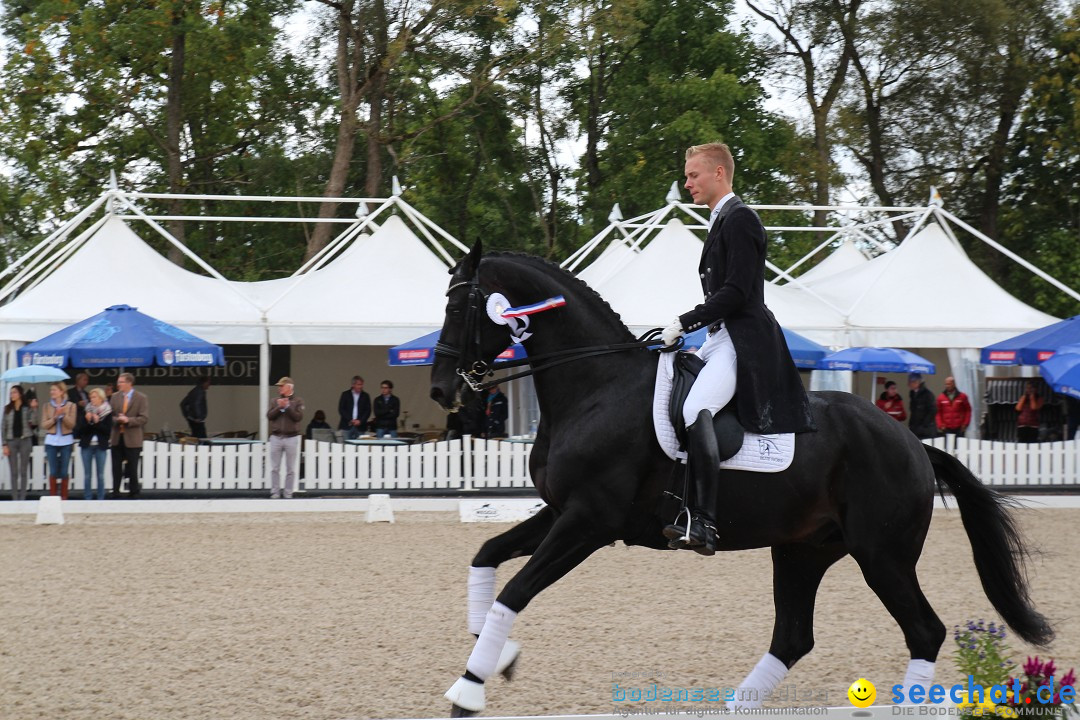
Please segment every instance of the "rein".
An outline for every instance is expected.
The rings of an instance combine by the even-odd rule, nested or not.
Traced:
[[[474,385],[471,378],[461,369],[459,373],[474,391],[481,391],[496,385],[532,375],[543,370],[567,363],[591,357],[637,349],[648,349],[657,345],[657,336],[662,332],[662,328],[654,328],[639,336],[638,340],[631,342],[569,349],[498,363],[498,369],[517,367],[554,358],[560,358],[540,367],[533,367],[527,370],[509,375],[497,380],[489,380]],[[681,336],[674,345],[657,348],[658,352],[671,352],[679,350],[684,345]],[[481,376],[494,374],[494,368],[488,368]]]
[[[654,348],[658,344],[658,337],[663,329],[655,328],[644,333],[632,342],[610,344],[567,349],[500,363],[497,369],[518,367],[553,360],[542,365],[495,380],[483,380],[484,377],[493,376],[495,368],[479,358],[471,363],[463,359],[464,353],[455,347],[439,341],[435,346],[435,354],[452,358],[458,362],[456,372],[474,392],[481,392],[501,383],[513,381],[562,364],[597,356],[630,350]],[[464,335],[467,343],[471,338],[473,355],[479,356],[481,343],[480,336],[480,326],[477,321],[481,304],[486,304],[487,299],[475,278],[471,281],[455,283],[447,291],[447,295],[456,288],[466,286],[470,289],[466,311]],[[681,336],[673,345],[656,348],[660,352],[671,352],[679,350],[684,344]]]

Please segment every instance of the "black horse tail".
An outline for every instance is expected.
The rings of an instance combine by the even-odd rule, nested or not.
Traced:
[[[960,510],[962,522],[972,547],[975,564],[986,596],[1005,622],[1024,640],[1035,645],[1044,646],[1054,639],[1054,631],[1045,617],[1035,610],[1029,596],[1024,565],[1028,555],[1023,539],[1009,510],[1018,506],[1013,500],[987,487],[956,458],[943,450],[924,445],[940,489],[943,482],[955,497]]]

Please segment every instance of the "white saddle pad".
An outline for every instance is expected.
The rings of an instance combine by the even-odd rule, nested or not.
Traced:
[[[747,432],[744,436],[743,444],[736,455],[720,463],[720,468],[758,472],[779,472],[788,468],[794,457],[795,433],[773,434],[757,434]],[[674,428],[671,423],[669,410],[673,377],[674,353],[660,353],[655,386],[653,408],[654,427],[659,444],[663,450],[671,459],[685,462],[686,452],[680,451]]]

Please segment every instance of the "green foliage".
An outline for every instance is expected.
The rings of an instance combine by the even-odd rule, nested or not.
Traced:
[[[277,24],[299,5],[298,0],[261,0],[257,2],[174,0],[152,3],[129,0],[47,0],[8,6],[2,21],[12,51],[2,73],[8,89],[0,100],[0,143],[9,162],[16,167],[21,197],[33,197],[47,218],[61,219],[99,194],[111,170],[116,172],[124,187],[153,192],[176,190],[189,193],[297,194],[295,157],[286,157],[281,148],[302,143],[324,99],[314,90],[310,70],[281,44]],[[289,255],[289,246],[299,244],[296,227],[218,228],[197,222],[188,227],[186,243],[213,263],[243,269],[255,258]],[[171,189],[167,174],[166,118],[172,57],[180,35],[184,40],[183,74],[177,86],[180,94],[180,187]],[[214,211],[213,203],[192,202],[175,209],[194,214]],[[291,258],[266,268],[296,267]],[[11,212],[11,200],[0,199],[5,214]],[[164,210],[161,203],[147,203],[149,210]],[[251,246],[259,238],[258,254]]]
[[[478,238],[483,240],[485,248],[523,250],[543,254],[536,212],[531,212],[534,202],[524,181],[528,160],[519,129],[508,109],[508,94],[504,88],[495,88],[452,120],[438,124],[407,145],[407,151],[400,156],[401,169],[410,189],[408,197],[411,203],[464,243],[470,245]],[[433,113],[440,112],[437,106],[456,103],[459,95],[470,91],[465,86],[449,94],[447,98],[432,97]]]
[[[604,181],[583,201],[591,212],[586,219],[589,235],[601,229],[613,202],[619,202],[627,217],[658,207],[674,181],[682,182],[686,147],[719,139],[731,145],[736,158],[735,187],[750,202],[792,201],[787,170],[796,138],[792,125],[763,109],[765,95],[760,83],[764,60],[749,40],[728,26],[731,4],[684,1],[645,0],[640,4],[636,20],[640,28],[633,40],[633,49],[611,81],[606,110],[608,131],[599,158]]]
[[[988,626],[982,619],[978,623],[969,620],[963,628],[954,626],[953,637],[957,646],[954,657],[957,668],[964,677],[973,676],[973,682],[988,688],[994,685],[1003,684],[1007,681],[1016,663],[1010,659],[1011,650],[1005,640],[1006,634],[1005,626],[990,622]]]
[[[1075,278],[1080,277],[1080,255],[1077,251],[1077,242],[1080,238],[1080,130],[1080,8],[1078,6],[1053,44],[1054,58],[1032,84],[1032,92],[1024,109],[1021,126],[1012,148],[1011,176],[1006,191],[1006,203],[1003,213],[1003,243],[1065,283],[1075,286]],[[1040,279],[1025,289],[1031,278],[1007,276],[1002,280],[1007,288],[1049,313],[1063,317],[1080,314],[1080,303]]]

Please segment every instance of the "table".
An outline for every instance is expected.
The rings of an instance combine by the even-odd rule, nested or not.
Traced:
[[[526,444],[532,444],[536,441],[534,436],[511,436],[504,438],[499,438],[499,440],[506,442]]]
[[[214,445],[244,445],[259,444],[263,442],[257,439],[245,438],[235,438],[215,437],[213,438],[205,438],[200,441],[201,444]]]

